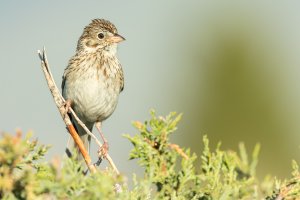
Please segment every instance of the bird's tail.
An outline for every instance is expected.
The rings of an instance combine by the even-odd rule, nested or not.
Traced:
[[[85,148],[88,152],[89,154],[90,148],[90,144],[91,138],[81,126],[71,118],[74,126],[84,145]],[[72,157],[74,152],[76,153],[77,160],[83,163],[84,159],[80,152],[78,147],[75,143],[72,137],[70,136],[68,141],[67,146],[66,152],[68,157]],[[92,131],[93,125],[94,124],[85,123],[85,124],[90,131]]]

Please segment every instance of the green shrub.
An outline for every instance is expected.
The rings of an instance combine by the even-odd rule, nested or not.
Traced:
[[[196,153],[191,153],[189,149],[182,148],[170,142],[169,137],[176,129],[182,115],[172,113],[165,117],[158,117],[151,111],[151,119],[145,123],[137,122],[133,123],[139,133],[132,137],[128,135],[124,135],[133,145],[130,155],[130,159],[137,159],[138,163],[144,170],[144,177],[138,178],[134,175],[126,175],[133,178],[133,187],[128,189],[124,176],[116,176],[110,169],[94,174],[83,175],[81,164],[72,159],[63,159],[63,167],[58,158],[48,162],[41,161],[50,147],[41,145],[27,137],[23,140],[19,132],[14,136],[5,133],[0,141],[0,199],[126,199],[174,199],[178,200],[185,199],[213,200],[242,199],[248,200],[259,199],[277,200],[282,199],[300,199],[300,176],[297,163],[293,161],[292,179],[280,181],[275,178],[269,177],[262,181],[258,180],[255,173],[258,161],[259,145],[255,146],[249,159],[244,144],[239,144],[239,152],[221,150],[220,143],[214,150],[210,150],[208,137],[203,136],[204,151],[200,157],[202,165],[196,166],[195,162],[197,158]],[[117,185],[120,189],[116,189]]]

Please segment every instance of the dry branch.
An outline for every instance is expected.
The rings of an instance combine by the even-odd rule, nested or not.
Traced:
[[[56,105],[70,134],[74,140],[80,151],[90,171],[93,173],[97,171],[95,167],[92,163],[91,159],[86,149],[85,148],[83,143],[76,131],[69,117],[66,113],[67,113],[67,111],[65,107],[65,100],[62,96],[54,80],[47,60],[45,48],[44,47],[43,51],[38,50],[38,54],[41,61],[41,66],[45,76],[47,83]],[[83,122],[79,119],[71,107],[70,109],[71,113],[74,117],[76,121],[80,124],[87,133],[89,135],[94,139],[99,147],[99,149],[102,145],[101,142],[97,139],[95,135],[90,132]],[[105,157],[108,161],[111,166],[116,173],[119,174],[119,172],[114,163],[111,157],[107,154]],[[98,155],[99,158],[102,155]]]

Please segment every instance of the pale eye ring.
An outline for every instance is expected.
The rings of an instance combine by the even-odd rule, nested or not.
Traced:
[[[97,33],[99,34],[97,35],[99,39],[103,39],[104,37],[104,33],[100,32],[101,33]]]

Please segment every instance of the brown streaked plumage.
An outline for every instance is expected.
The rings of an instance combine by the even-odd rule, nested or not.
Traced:
[[[116,107],[118,100],[119,93],[124,89],[124,80],[123,71],[120,63],[116,56],[117,48],[117,44],[125,39],[118,34],[116,27],[109,21],[102,19],[94,19],[89,25],[84,28],[83,32],[78,41],[76,53],[70,60],[63,76],[62,87],[63,95],[66,100],[70,102],[72,107],[78,116],[86,125],[91,131],[95,123],[104,141],[104,155],[107,151],[108,147],[106,142],[100,129],[101,122],[108,118],[112,114]],[[73,122],[76,128],[87,149],[89,149],[90,138],[80,126],[74,121]],[[71,151],[75,144],[72,139],[69,139],[68,147]]]

